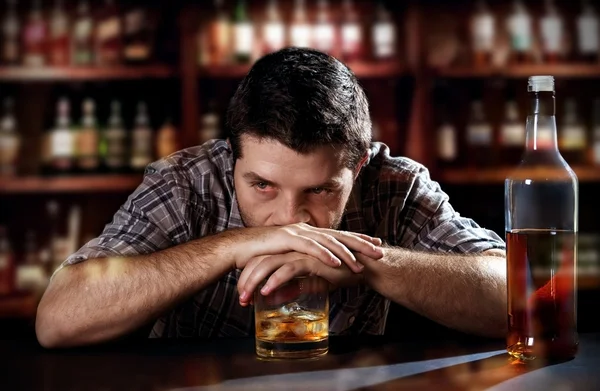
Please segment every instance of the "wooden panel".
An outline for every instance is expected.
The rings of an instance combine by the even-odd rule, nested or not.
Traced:
[[[456,184],[473,184],[477,183],[484,184],[503,183],[505,179],[515,168],[511,168],[501,167],[502,168],[484,169],[469,168],[440,170],[439,175],[435,179],[441,182]],[[574,170],[580,182],[591,182],[600,181],[600,167],[573,167]],[[533,177],[552,177],[553,173],[551,169],[540,168],[535,170],[523,171],[524,175],[530,175]]]
[[[0,81],[77,81],[100,80],[129,79],[162,78],[168,78],[176,76],[177,72],[171,67],[162,65],[147,65],[149,66],[111,67],[51,67],[29,68],[20,66],[4,67],[0,67]]]
[[[25,177],[10,179],[0,179],[0,194],[31,193],[40,193],[44,194],[55,193],[95,193],[132,191],[141,183],[142,179],[141,175],[99,175],[97,176],[67,177]]]

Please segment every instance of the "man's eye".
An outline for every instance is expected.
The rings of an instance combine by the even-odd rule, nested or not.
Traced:
[[[313,194],[320,194],[326,190],[323,188],[314,188],[311,190]]]
[[[265,182],[257,182],[255,185],[257,188],[261,190],[265,190],[268,186],[269,185]]]

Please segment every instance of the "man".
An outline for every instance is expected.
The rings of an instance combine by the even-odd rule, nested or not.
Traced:
[[[150,165],[139,188],[133,193],[100,235],[67,259],[54,276],[39,305],[36,326],[37,338],[45,347],[63,347],[111,340],[156,320],[151,337],[242,336],[253,334],[252,296],[260,280],[267,279],[266,287],[259,294],[266,294],[296,275],[317,274],[331,283],[330,333],[334,334],[383,333],[390,300],[446,326],[466,332],[494,336],[504,335],[506,303],[504,243],[498,236],[455,212],[436,182],[431,181],[426,168],[409,159],[391,157],[385,144],[371,143],[371,124],[366,96],[351,71],[336,59],[313,50],[288,48],[260,59],[241,83],[230,104],[226,120],[231,137],[187,149]]]

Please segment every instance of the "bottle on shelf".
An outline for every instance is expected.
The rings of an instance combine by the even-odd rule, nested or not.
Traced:
[[[592,63],[598,62],[598,57],[600,45],[600,32],[598,16],[589,0],[582,0],[582,11],[577,19],[578,57],[585,62]]]
[[[21,137],[19,134],[17,127],[17,122],[14,113],[14,102],[12,98],[5,98],[4,103],[4,112],[3,116],[0,120],[0,177],[10,177],[16,175],[17,171],[17,164],[19,156],[21,144]]]
[[[518,103],[514,100],[510,98],[505,105],[505,113],[503,122],[501,126],[500,137],[502,154],[502,164],[517,164],[520,160],[523,154],[523,150],[525,143],[525,135],[526,135],[524,123],[520,120]]]
[[[164,158],[176,152],[180,149],[179,147],[178,134],[177,130],[172,121],[171,118],[167,118],[161,128],[158,130],[156,138],[156,154],[157,158]]]
[[[476,166],[488,165],[493,163],[493,130],[491,125],[486,116],[482,100],[475,100],[471,102],[470,117],[467,124],[466,134],[467,138],[468,159],[470,164]]]
[[[1,60],[3,64],[16,65],[19,61],[21,49],[19,34],[20,32],[20,23],[18,14],[16,8],[17,0],[7,0],[7,9],[2,22],[2,56]]]
[[[495,43],[496,23],[495,18],[488,5],[485,0],[479,0],[476,5],[476,9],[471,21],[471,29],[473,57],[473,62],[476,67],[482,67],[490,64]]]
[[[50,24],[50,32],[49,61],[52,66],[66,66],[70,64],[70,50],[69,19],[67,14],[64,9],[63,0],[55,0],[55,6],[52,12]]]
[[[449,116],[449,112],[445,104],[440,111],[440,120],[437,129],[437,165],[441,168],[447,168],[456,166],[458,163],[458,149],[459,151],[457,132],[456,128]]]
[[[559,146],[562,156],[571,164],[582,164],[585,160],[585,150],[587,146],[586,133],[585,126],[579,115],[576,100],[570,97],[565,100],[563,118],[561,125],[561,130],[559,133]]]
[[[262,55],[277,51],[283,48],[286,42],[285,29],[285,25],[280,12],[277,0],[269,0],[266,10],[266,16],[265,21],[262,27],[262,42],[263,44]]]
[[[329,4],[328,0],[318,0],[317,7],[317,11],[315,21],[313,28],[312,37],[313,41],[311,46],[317,50],[325,53],[332,54],[336,45],[336,30],[331,16]]]
[[[14,253],[12,249],[8,235],[7,227],[0,225],[0,297],[2,296],[9,295],[15,292],[16,284],[16,269]]]
[[[224,65],[230,62],[231,58],[232,30],[232,22],[229,17],[223,6],[223,0],[214,0],[214,8],[206,29],[200,28],[198,41],[199,65]]]
[[[216,103],[214,100],[211,100],[208,105],[208,109],[201,119],[201,126],[199,132],[199,143],[202,144],[212,139],[217,139],[221,137],[220,120],[219,116],[217,112]]]
[[[361,59],[364,53],[364,44],[363,31],[359,15],[356,11],[354,4],[352,0],[344,0],[342,9],[343,11],[343,16],[341,28],[341,50],[343,61],[355,61]]]
[[[90,13],[89,4],[88,0],[80,0],[78,5],[77,14],[73,24],[71,55],[71,60],[73,64],[82,66],[87,65],[91,65],[94,61],[94,47],[93,43],[94,37],[94,21]]]
[[[513,9],[507,20],[507,30],[510,38],[511,54],[511,62],[515,64],[522,64],[531,62],[533,58],[532,52],[533,46],[533,37],[532,18],[522,0],[514,0],[513,5]]]
[[[105,150],[104,159],[104,167],[111,172],[121,172],[125,170],[128,164],[128,154],[127,133],[124,126],[121,114],[121,105],[119,101],[113,100],[111,103],[111,112],[104,135]]]
[[[44,152],[46,173],[65,174],[72,172],[74,168],[75,157],[75,135],[74,131],[71,127],[70,110],[70,104],[68,99],[64,97],[58,100],[57,104],[55,126],[48,132],[46,136]]]
[[[100,161],[99,157],[100,143],[99,131],[95,113],[96,107],[93,99],[88,98],[83,101],[82,108],[83,115],[80,128],[76,135],[76,143],[77,167],[80,171],[89,173],[98,170]]]
[[[233,25],[234,37],[234,50],[233,54],[235,63],[244,64],[250,63],[253,59],[255,42],[254,25],[248,13],[246,0],[238,0],[235,9]]]
[[[592,138],[592,146],[591,153],[592,155],[590,161],[595,165],[600,165],[600,98],[596,98],[593,103]]]
[[[28,230],[25,236],[23,260],[17,267],[16,276],[16,285],[18,289],[24,291],[43,292],[48,282],[47,276],[38,246],[37,235],[33,230]]]
[[[97,65],[112,66],[119,64],[121,62],[122,46],[122,23],[118,8],[113,0],[105,0],[104,8],[101,12],[96,25],[95,38],[96,47],[95,52]]]
[[[564,47],[564,26],[562,18],[553,0],[545,0],[545,12],[540,21],[540,35],[542,46],[544,61],[548,63],[555,63],[559,62],[563,55]]]
[[[577,266],[578,202],[578,178],[557,149],[557,132],[555,114],[555,97],[554,80],[552,76],[531,76],[527,84],[531,102],[526,127],[527,131],[525,151],[521,162],[505,181],[505,223],[507,251],[508,330],[507,339],[507,352],[518,362],[558,360],[566,360],[574,357],[578,350],[578,338],[576,322],[577,294],[576,270]],[[540,133],[545,136],[539,141]]]
[[[372,26],[372,37],[373,55],[376,60],[388,60],[395,57],[397,49],[396,26],[391,14],[384,5],[383,0],[378,0],[377,2],[375,14],[375,19]]]
[[[37,67],[46,65],[47,60],[46,58],[47,52],[48,30],[46,21],[43,17],[40,0],[34,0],[29,14],[28,19],[23,31],[23,51],[24,49],[23,60],[24,65]]]
[[[139,6],[128,11],[124,18],[123,51],[123,58],[125,62],[136,64],[149,62],[151,60],[153,51],[153,23],[148,16],[147,9]]]
[[[310,47],[312,41],[310,24],[308,19],[305,0],[295,0],[294,5],[292,21],[291,21],[289,37],[291,46],[296,47]]]
[[[147,165],[151,163],[154,157],[153,156],[153,134],[147,112],[147,105],[143,102],[139,102],[137,108],[137,115],[136,115],[134,128],[132,132],[132,136],[130,160],[130,166],[133,171],[143,171]]]

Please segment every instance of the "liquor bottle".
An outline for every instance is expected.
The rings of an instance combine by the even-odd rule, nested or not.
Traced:
[[[14,176],[17,171],[17,162],[19,155],[21,143],[21,138],[17,129],[17,122],[14,113],[14,103],[11,97],[4,100],[4,114],[0,122],[0,177]]]
[[[466,130],[469,162],[473,165],[490,165],[493,161],[493,132],[492,127],[486,117],[484,109],[483,102],[479,100],[475,100],[471,104],[470,116]]]
[[[158,130],[156,138],[156,156],[159,158],[164,158],[178,151],[179,149],[178,132],[171,119],[172,118],[167,118],[161,128]]]
[[[137,115],[136,115],[134,128],[132,132],[132,136],[130,162],[131,169],[135,171],[143,171],[147,165],[151,163],[153,159],[153,134],[148,117],[146,104],[143,102],[139,102],[137,108]]]
[[[396,27],[390,13],[386,8],[382,0],[378,0],[375,15],[375,19],[372,27],[373,47],[373,53],[376,60],[386,60],[395,57],[396,53]]]
[[[127,166],[128,162],[127,133],[124,126],[121,114],[121,104],[117,101],[111,101],[111,112],[106,129],[104,133],[104,140],[106,148],[104,160],[104,165],[106,169],[112,172],[116,172],[123,171]]]
[[[563,120],[561,124],[561,129],[559,133],[559,147],[562,155],[568,163],[573,164],[583,163],[585,158],[586,136],[585,126],[579,115],[576,101],[572,98],[567,98],[564,105]]]
[[[330,15],[329,4],[327,0],[318,0],[318,6],[314,25],[312,35],[313,42],[312,47],[324,53],[332,54],[336,44],[336,32],[335,27]]]
[[[47,164],[49,173],[64,174],[71,172],[73,170],[75,161],[75,133],[71,127],[70,110],[70,105],[68,99],[63,97],[57,103],[57,114],[55,122],[55,127],[49,132],[48,139]]]
[[[600,98],[596,98],[593,103],[593,113],[592,136],[592,154],[591,159],[592,163],[596,165],[600,165]]]
[[[456,128],[449,117],[447,107],[443,106],[441,110],[440,121],[437,130],[437,165],[442,168],[447,167],[452,167],[458,165],[458,140]]]
[[[216,139],[221,136],[220,119],[216,107],[216,103],[213,99],[209,103],[207,112],[202,116],[201,122],[201,126],[199,132],[199,143],[202,144],[212,139]]]
[[[16,267],[14,254],[11,247],[6,227],[0,225],[0,296],[9,295],[15,291],[15,282],[16,278],[15,273]]]
[[[81,127],[77,133],[76,142],[77,148],[77,165],[78,169],[84,172],[91,172],[97,170],[99,167],[99,146],[100,142],[99,131],[95,114],[95,102],[90,98],[88,98],[83,101],[82,107],[83,117],[81,123]]]
[[[364,47],[363,31],[358,14],[357,13],[352,0],[344,0],[343,5],[343,19],[341,27],[341,47],[342,57],[344,61],[355,61],[361,59],[364,53],[363,49]]]
[[[489,65],[491,61],[493,48],[495,43],[495,34],[496,30],[495,19],[485,0],[479,0],[477,3],[477,8],[472,18],[471,25],[473,60],[474,65],[479,67]]]
[[[23,50],[24,48],[23,61],[24,65],[29,66],[42,66],[46,64],[46,54],[48,34],[48,30],[46,22],[43,17],[41,7],[40,0],[33,0],[32,8],[29,14],[28,20],[23,32],[24,36],[24,41]]]
[[[555,114],[555,97],[554,78],[550,76],[531,76],[527,85],[531,103],[526,125],[526,146],[521,162],[505,181],[505,221],[507,252],[508,331],[507,338],[507,351],[517,362],[566,360],[575,356],[578,352],[576,277],[578,218],[578,178],[557,149],[557,134]]]
[[[501,129],[502,163],[518,164],[523,154],[523,150],[525,143],[525,137],[526,135],[524,123],[520,120],[519,113],[519,109],[516,101],[509,99],[505,105],[505,117]]]
[[[283,48],[286,42],[285,31],[285,27],[278,5],[277,0],[269,0],[266,13],[266,19],[262,28],[262,39],[263,45],[262,54],[266,54],[277,51]]]
[[[55,66],[65,66],[70,64],[70,47],[69,24],[68,16],[64,9],[62,0],[55,0],[55,7],[52,13],[50,25],[50,36],[49,55],[50,63]]]
[[[95,53],[96,57],[96,64],[109,66],[118,64],[121,60],[122,48],[122,25],[120,15],[114,0],[105,0],[105,4],[97,23],[95,35],[96,47]]]
[[[292,21],[290,27],[290,32],[289,36],[290,40],[290,45],[294,47],[310,47],[312,41],[310,24],[308,18],[306,8],[305,0],[295,0]]]
[[[214,10],[212,14],[206,30],[200,28],[199,45],[199,51],[200,57],[198,62],[202,65],[223,65],[228,63],[231,59],[232,23],[227,13],[223,7],[223,0],[214,0]]]
[[[2,56],[1,61],[4,63],[13,65],[18,63],[20,54],[20,41],[19,37],[20,29],[20,24],[18,15],[16,9],[17,0],[7,0],[7,11],[2,22]]]
[[[89,4],[87,0],[80,0],[78,7],[76,18],[73,25],[72,47],[71,49],[72,53],[71,57],[73,65],[89,65],[93,63],[94,59],[93,40],[94,22],[89,9]]]
[[[142,63],[147,62],[151,59],[153,51],[153,30],[154,26],[148,17],[147,10],[139,6],[128,11],[125,16],[124,21],[123,50],[123,59],[129,63]]]
[[[234,58],[234,62],[242,64],[247,64],[253,59],[255,42],[254,31],[254,26],[248,14],[246,0],[237,0],[237,4],[235,10],[233,26],[234,30],[234,50],[233,54]]]
[[[507,20],[507,29],[510,37],[511,49],[511,60],[513,63],[520,64],[527,63],[532,61],[532,46],[533,40],[532,19],[522,0],[514,0],[512,13]]]
[[[542,44],[542,49],[545,62],[550,63],[555,63],[559,61],[563,54],[564,30],[563,21],[555,5],[553,0],[546,0],[545,7],[545,13],[540,21],[540,36]]]
[[[598,53],[600,45],[599,38],[600,33],[598,16],[595,11],[589,0],[582,0],[582,12],[577,19],[578,44],[579,56],[585,62],[593,63],[598,61]]]

